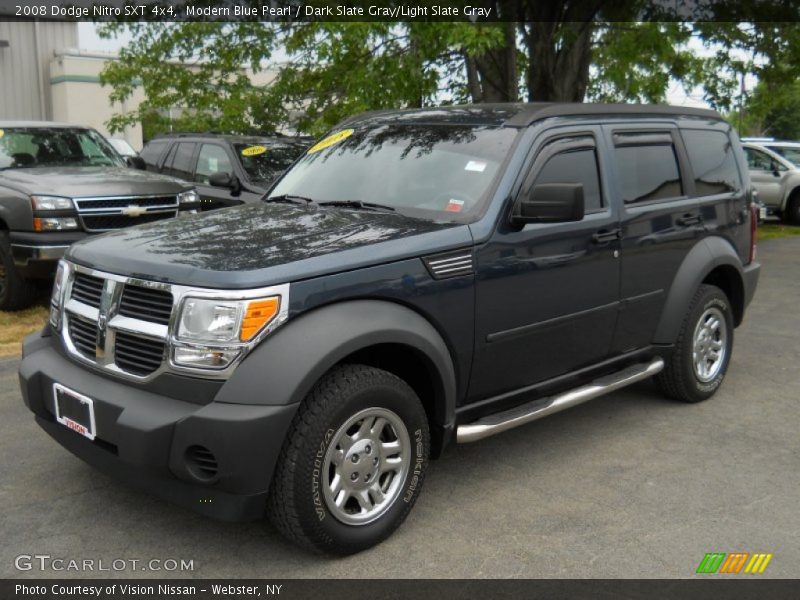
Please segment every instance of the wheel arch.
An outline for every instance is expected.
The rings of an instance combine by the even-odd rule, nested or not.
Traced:
[[[680,266],[669,289],[660,320],[653,338],[654,344],[672,344],[677,337],[688,307],[698,287],[704,283],[715,285],[723,290],[731,302],[735,325],[738,326],[742,321],[746,304],[744,279],[741,260],[733,246],[721,236],[712,236],[699,241],[689,252]]]
[[[389,301],[377,300],[356,300],[340,302],[315,309],[291,319],[282,327],[265,339],[238,367],[216,396],[215,401],[242,404],[284,405],[300,403],[323,376],[339,364],[358,363],[385,369],[406,381],[418,395],[423,403],[431,425],[432,455],[437,457],[450,438],[454,426],[456,394],[456,381],[453,359],[443,338],[430,322],[412,309]]]

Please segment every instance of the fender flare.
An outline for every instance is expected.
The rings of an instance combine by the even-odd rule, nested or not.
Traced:
[[[676,340],[686,312],[697,289],[709,274],[716,268],[723,265],[733,267],[738,274],[740,282],[744,286],[744,277],[741,261],[734,247],[724,238],[717,236],[710,236],[699,241],[689,252],[681,264],[670,287],[660,320],[653,338],[653,344],[673,344]]]
[[[436,396],[432,413],[434,425],[451,431],[455,420],[456,380],[453,359],[443,338],[429,321],[411,309],[392,302],[379,300],[353,300],[328,305],[294,317],[270,335],[244,359],[215,397],[215,402],[242,404],[279,405],[299,404],[325,373],[352,353],[377,344],[400,344],[413,350],[423,359],[435,381]]]

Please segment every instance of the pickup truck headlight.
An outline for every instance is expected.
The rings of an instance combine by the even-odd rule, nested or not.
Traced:
[[[79,228],[76,217],[50,217],[46,218],[36,217],[33,220],[33,227],[35,232],[74,230]]]
[[[60,260],[57,268],[51,295],[51,302],[49,319],[52,326],[57,329],[60,323],[61,308],[62,308],[65,283],[67,279],[68,269],[67,263],[63,260]]]
[[[216,369],[224,368],[238,356],[241,349],[256,338],[279,314],[281,306],[281,295],[263,298],[236,300],[187,297],[183,299],[177,323],[176,338],[177,343],[173,355],[173,361],[180,366]]]
[[[198,193],[194,190],[187,190],[189,191],[182,192],[178,194],[178,202],[180,205],[187,204],[191,204],[198,203],[200,200]]]
[[[66,210],[73,210],[74,206],[73,201],[69,198],[53,196],[37,195],[32,195],[31,200],[32,206],[34,210],[41,211]]]

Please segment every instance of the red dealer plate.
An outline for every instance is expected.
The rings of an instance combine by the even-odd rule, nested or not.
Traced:
[[[86,437],[91,440],[95,440],[95,425],[94,404],[92,399],[76,392],[58,383],[54,383],[55,412],[57,421],[70,429]]]

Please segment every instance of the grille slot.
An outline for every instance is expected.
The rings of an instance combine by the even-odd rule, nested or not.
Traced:
[[[94,360],[96,356],[96,325],[90,321],[82,319],[70,314],[68,322],[68,328],[70,337],[75,348],[85,357]]]
[[[172,294],[167,291],[132,285],[126,285],[123,291],[119,308],[119,314],[128,317],[165,325],[169,324],[173,302]]]
[[[81,214],[81,218],[87,231],[98,231],[118,229],[140,224],[150,223],[164,219],[175,217],[178,212],[175,210],[170,210],[165,212],[149,213],[133,217],[120,214],[101,215]]]
[[[186,449],[186,459],[190,472],[199,479],[208,480],[214,479],[218,473],[218,465],[217,460],[213,453],[207,448],[197,445],[193,445]]]
[[[164,354],[165,345],[163,341],[149,339],[122,332],[116,332],[114,351],[115,363],[122,369],[135,375],[144,376],[151,374],[161,366]]]
[[[100,302],[104,284],[104,280],[99,278],[81,273],[77,273],[73,282],[72,287],[71,297],[83,303],[96,308],[100,308]]]
[[[175,206],[177,203],[177,196],[159,196],[155,197],[123,198],[118,199],[108,198],[86,199],[76,199],[77,203],[80,210],[107,209],[124,209],[131,205],[143,207],[166,206]]]

